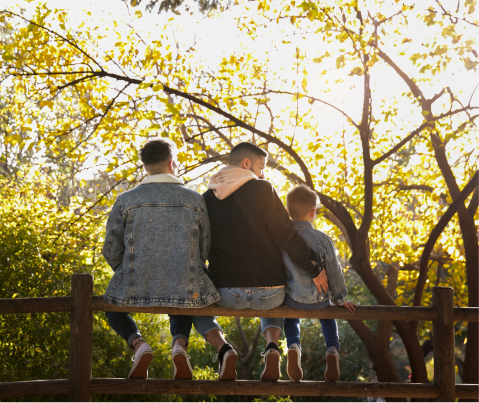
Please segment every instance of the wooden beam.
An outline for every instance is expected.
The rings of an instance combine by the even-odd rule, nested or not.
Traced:
[[[479,308],[475,307],[457,307],[453,308],[453,317],[455,322],[461,321],[472,322],[478,322],[479,320]]]
[[[455,402],[455,370],[454,339],[453,300],[453,291],[451,287],[433,287],[432,305],[439,313],[439,317],[433,323],[434,367],[434,384],[438,387],[440,394],[436,401],[445,402]]]
[[[64,312],[71,311],[74,302],[70,296],[65,297],[32,298],[0,299],[0,314],[34,313],[47,312]]]
[[[93,291],[93,276],[89,274],[73,274],[72,279],[71,293],[73,300],[73,308],[71,314],[70,337],[70,379],[72,388],[70,396],[70,401],[77,402],[91,401],[90,382],[92,378],[92,363],[93,319],[92,303]]]
[[[149,307],[121,307],[107,303],[102,297],[93,297],[93,311],[100,311],[125,312],[135,312],[180,315],[215,316],[256,317],[279,318],[302,318],[335,319],[386,320],[412,320],[433,321],[439,316],[435,308],[425,307],[377,306],[358,306],[356,311],[350,312],[345,308],[341,306],[333,306],[324,309],[311,311],[305,310],[300,310],[282,306],[268,310],[260,311],[249,309],[236,310],[221,307],[215,304],[202,308]]]
[[[325,382],[303,381],[299,382],[287,381],[231,381],[197,380],[192,381],[148,379],[144,380],[132,379],[93,378],[91,384],[91,392],[101,394],[164,394],[187,395],[253,395],[260,396],[264,395],[287,396],[333,396],[356,397],[381,397],[404,398],[413,396],[420,399],[435,398],[439,395],[438,388],[432,384],[390,383],[346,382]]]
[[[475,384],[457,384],[455,387],[455,395],[456,399],[466,399],[472,401],[477,401],[479,398],[479,385]]]
[[[6,382],[0,383],[0,399],[7,400],[20,397],[47,396],[60,395],[68,395],[71,390],[70,380],[66,379],[60,379],[56,380],[40,380],[16,382]]]

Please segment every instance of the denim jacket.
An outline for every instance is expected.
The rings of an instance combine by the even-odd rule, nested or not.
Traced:
[[[120,195],[114,205],[107,222],[106,235],[102,253],[114,272],[103,298],[110,303],[121,307],[150,306],[188,307],[194,308],[206,306],[220,300],[219,294],[204,270],[205,262],[209,252],[211,238],[208,214],[203,198],[200,194],[183,186],[181,181],[172,175],[160,174],[148,177],[135,188]]]
[[[332,302],[342,304],[347,296],[347,291],[341,267],[337,258],[336,251],[332,240],[329,236],[322,232],[313,228],[312,224],[306,221],[293,220],[296,229],[301,237],[306,241],[307,245],[319,255],[322,262],[322,266],[326,269],[329,285],[329,291],[320,294],[313,282],[310,276],[293,264],[288,255],[283,251],[283,258],[286,266],[287,280],[286,291],[295,301],[307,304],[311,304],[331,299]]]

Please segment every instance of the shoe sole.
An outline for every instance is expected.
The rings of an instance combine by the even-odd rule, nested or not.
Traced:
[[[290,379],[294,381],[301,381],[303,376],[303,373],[301,368],[298,364],[299,355],[298,352],[293,349],[292,349],[288,351],[288,353],[287,372]]]
[[[339,365],[339,361],[337,357],[333,354],[328,354],[326,357],[326,369],[324,374],[325,380],[330,382],[334,382],[338,380],[340,376]]]
[[[260,378],[263,381],[278,381],[280,378],[280,368],[279,366],[280,362],[280,358],[279,354],[270,354],[265,357],[265,368]]]
[[[175,379],[191,380],[193,376],[188,364],[188,360],[185,356],[181,354],[178,354],[173,357],[173,361],[176,371],[174,378]]]
[[[132,369],[128,377],[128,378],[137,379],[147,379],[148,377],[148,367],[151,362],[153,358],[153,354],[150,352],[144,352],[139,359],[136,366]]]
[[[231,354],[226,357],[224,362],[223,365],[224,370],[222,371],[222,375],[220,375],[219,379],[220,381],[229,380],[236,380],[237,377],[236,368],[238,357],[236,354]]]

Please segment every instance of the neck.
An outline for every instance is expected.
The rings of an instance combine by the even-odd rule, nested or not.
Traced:
[[[150,171],[152,172],[147,172],[147,175],[150,176],[162,174],[169,174],[174,176],[174,173],[173,173],[169,171]]]
[[[311,222],[309,215],[308,216],[301,218],[292,218],[293,220],[298,221],[302,221]]]

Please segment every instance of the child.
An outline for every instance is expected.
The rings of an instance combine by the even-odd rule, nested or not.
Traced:
[[[351,311],[355,309],[355,304],[346,301],[347,290],[342,273],[341,267],[337,259],[336,252],[332,239],[324,233],[313,228],[312,224],[317,217],[319,201],[316,193],[305,185],[300,185],[287,194],[287,209],[297,231],[311,249],[315,251],[321,257],[323,269],[320,275],[326,285],[323,293],[319,293],[317,288],[308,274],[294,265],[288,255],[283,250],[283,256],[286,266],[287,277],[286,294],[284,305],[298,309],[313,310],[326,308],[331,305],[330,300],[337,304],[341,304]],[[300,319],[290,319],[284,318],[284,331],[287,339],[288,353],[287,373],[291,380],[300,381],[303,376],[301,365],[300,328]],[[320,319],[321,326],[327,345],[325,379],[329,381],[335,381],[339,379],[339,339],[336,319]]]

